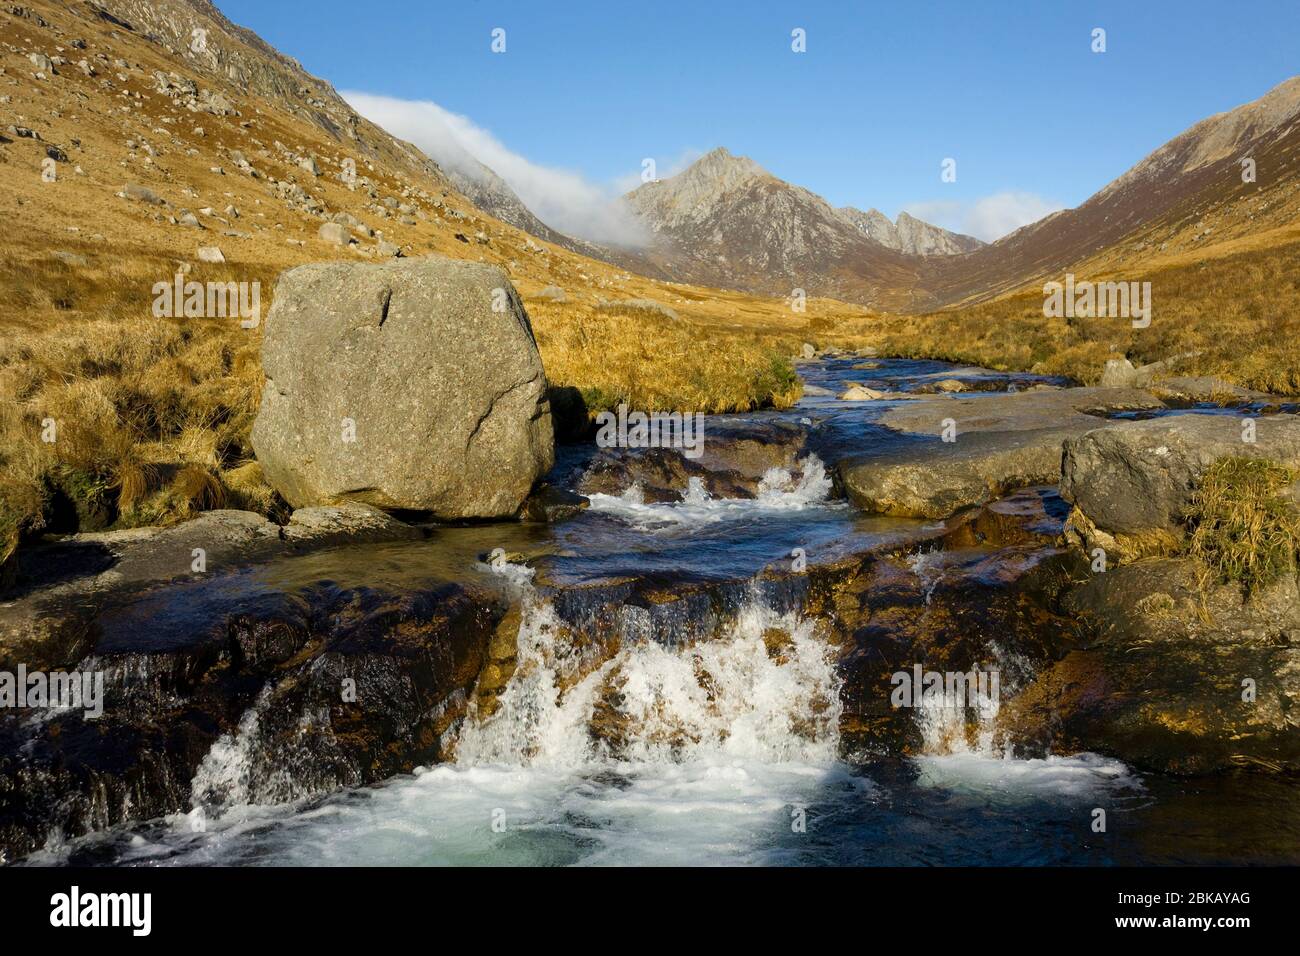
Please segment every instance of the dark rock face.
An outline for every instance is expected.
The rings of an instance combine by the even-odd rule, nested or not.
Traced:
[[[1295,771],[1300,763],[1300,595],[1294,577],[1283,580],[1247,601],[1236,587],[1210,585],[1204,590],[1192,560],[1151,558],[1096,574],[1066,595],[1062,606],[1081,632],[1078,646],[1040,673],[1000,716],[1000,729],[1008,741],[1030,755],[1100,749],[1143,769],[1184,774],[1210,773],[1237,767]]]
[[[807,452],[808,431],[784,420],[747,421],[710,418],[704,429],[701,454],[693,459],[677,448],[606,448],[599,451],[576,477],[575,490],[585,495],[596,493],[619,495],[635,484],[640,485],[646,502],[679,501],[693,478],[713,497],[754,498],[764,475],[772,468],[797,471],[799,459]]]
[[[554,523],[574,517],[590,505],[589,499],[543,482],[529,497],[521,510],[521,520],[544,523]]]
[[[686,457],[680,450],[669,448],[644,449],[605,449],[593,459],[578,482],[577,491],[584,495],[599,494],[618,495],[635,485],[640,486],[645,502],[669,502],[681,500],[692,478],[698,479],[709,494],[716,497],[739,498],[753,498],[757,483],[732,470],[717,471]]]
[[[102,674],[103,714],[92,718],[83,709],[45,712],[23,709],[0,712],[0,860],[13,860],[48,843],[121,823],[242,802],[279,802],[377,781],[443,757],[444,735],[463,712],[506,604],[497,592],[416,569],[390,580],[345,584],[349,567],[369,567],[366,545],[299,558],[291,545],[270,553],[249,541],[251,559],[214,565],[213,572],[158,584],[146,575],[175,567],[165,557],[189,535],[212,533],[193,521],[161,534],[134,533],[133,544],[115,540],[108,571],[89,561],[90,577],[72,577],[62,585],[18,599],[5,608],[6,624],[39,618],[43,623],[41,639],[0,644],[0,669]],[[368,516],[352,512],[307,516],[299,525],[299,541],[313,529],[320,543],[332,543],[341,519],[354,527]]]

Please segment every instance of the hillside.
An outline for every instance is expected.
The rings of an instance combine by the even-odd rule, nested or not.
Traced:
[[[1072,270],[1077,273],[1106,268],[1158,268],[1244,248],[1261,248],[1284,243],[1300,234],[1300,209],[1300,80],[1299,76],[1282,83],[1257,100],[1199,122],[1133,166],[1078,207],[1058,212],[959,259],[925,260],[920,269],[922,285],[942,304],[988,299]],[[1242,159],[1254,159],[1254,181],[1244,182]]]
[[[814,321],[866,314],[860,308],[819,300],[797,315],[786,302],[644,279],[537,239],[476,209],[432,161],[353,114],[328,86],[200,2],[40,3],[0,9],[0,95],[9,121],[0,130],[0,205],[8,227],[0,244],[0,280],[11,301],[0,326],[0,552],[13,548],[17,533],[165,521],[224,503],[273,513],[277,507],[246,442],[260,391],[260,331],[223,318],[155,318],[153,287],[184,270],[187,280],[260,283],[262,313],[270,307],[276,275],[303,262],[439,254],[500,264],[525,296],[550,381],[559,395],[580,394],[591,408],[627,400],[642,408],[735,409],[794,401],[799,389],[785,357],[798,350]],[[192,29],[207,30],[202,55],[182,45]],[[217,247],[224,263],[201,261],[200,247]],[[58,440],[42,442],[43,421],[58,424]],[[41,175],[53,158],[54,182]]]

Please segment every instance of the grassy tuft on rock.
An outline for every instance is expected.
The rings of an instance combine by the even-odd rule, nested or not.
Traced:
[[[1295,570],[1300,543],[1300,513],[1285,490],[1297,480],[1296,471],[1267,460],[1242,457],[1222,457],[1206,470],[1187,516],[1192,531],[1190,549],[1222,582],[1239,584],[1250,593]]]

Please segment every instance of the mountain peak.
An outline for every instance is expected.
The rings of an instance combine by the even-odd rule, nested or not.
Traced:
[[[874,208],[864,212],[853,207],[843,207],[835,211],[838,215],[865,236],[891,249],[908,254],[926,256],[964,254],[985,244],[972,237],[951,232],[923,221],[904,211],[899,213],[896,221],[892,221],[884,214]]]
[[[735,155],[724,147],[717,147],[699,158],[683,171],[670,179],[675,180],[704,180],[712,183],[720,190],[728,189],[745,180],[768,175],[766,171],[753,160],[747,157]]]
[[[684,170],[666,179],[645,183],[624,197],[635,211],[657,225],[656,229],[705,219],[733,192],[769,175],[754,160],[732,154],[722,146],[702,156]]]

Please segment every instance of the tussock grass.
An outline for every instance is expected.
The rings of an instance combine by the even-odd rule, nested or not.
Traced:
[[[170,278],[176,264],[166,259],[108,260],[74,271],[58,260],[13,252],[0,258],[0,279],[26,308],[7,317],[0,331],[0,563],[7,560],[24,537],[42,531],[62,532],[168,522],[233,501],[268,514],[283,506],[266,488],[250,488],[248,436],[260,396],[260,331],[240,329],[238,319],[159,319],[151,314],[153,283]],[[196,266],[190,277],[199,281],[236,279],[222,266]],[[237,278],[272,288],[272,276],[244,274]],[[52,308],[55,298],[70,307]]]
[[[1300,544],[1300,512],[1284,491],[1297,480],[1296,471],[1267,460],[1228,456],[1215,461],[1204,474],[1187,517],[1192,532],[1189,550],[1222,582],[1239,584],[1250,593],[1289,573],[1294,573]]]

